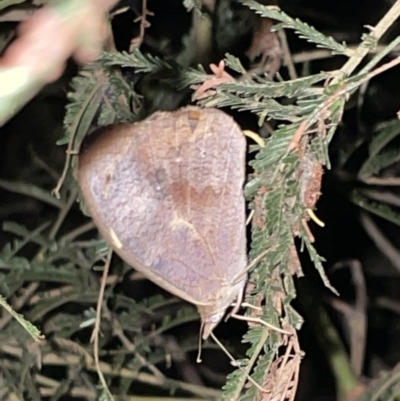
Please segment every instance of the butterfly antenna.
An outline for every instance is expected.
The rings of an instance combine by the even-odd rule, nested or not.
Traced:
[[[199,336],[198,353],[196,360],[197,363],[201,363],[202,361],[201,357],[202,349],[202,335],[204,328],[204,323],[202,322],[200,327]]]

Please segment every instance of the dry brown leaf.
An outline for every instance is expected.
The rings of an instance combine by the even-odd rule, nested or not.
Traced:
[[[252,67],[250,72],[255,73],[266,73],[272,76],[278,71],[281,66],[283,58],[283,52],[276,32],[271,32],[273,21],[268,18],[262,18],[258,27],[253,36],[251,45],[246,54],[249,58],[251,62],[255,62],[256,58],[260,58],[260,61]]]

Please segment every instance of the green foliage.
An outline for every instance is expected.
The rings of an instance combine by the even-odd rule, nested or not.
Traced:
[[[64,205],[63,201],[55,198],[47,191],[39,187],[29,183],[19,182],[13,182],[5,180],[0,179],[0,188],[16,193],[17,193],[31,197],[55,207],[60,208]]]
[[[305,39],[310,42],[314,43],[319,47],[328,49],[333,51],[334,54],[341,54],[348,55],[349,51],[345,44],[341,44],[337,42],[331,37],[326,36],[307,24],[297,19],[292,18],[278,8],[273,6],[268,7],[261,4],[254,0],[241,0],[242,4],[246,5],[260,15],[280,22],[274,26],[274,30],[284,29],[292,29],[297,33],[299,37]]]
[[[368,196],[364,195],[362,190],[355,189],[349,194],[349,199],[363,209],[397,225],[400,225],[400,207],[395,207],[383,201],[375,201]]]
[[[80,75],[74,78],[71,84],[72,90],[69,95],[70,102],[67,107],[67,111],[64,122],[66,130],[66,138],[57,143],[62,144],[68,143],[74,137],[74,151],[79,151],[79,147],[83,138],[92,126],[96,126],[109,125],[118,122],[126,122],[133,121],[134,117],[129,109],[129,103],[132,97],[136,99],[136,95],[133,90],[117,71],[109,69],[101,64],[93,64],[86,67],[81,71]],[[95,119],[99,113],[101,118],[101,123]],[[110,101],[105,104],[103,100],[105,97]]]
[[[348,150],[342,154],[341,164],[344,168],[354,157],[356,150],[364,146],[368,148],[368,155],[362,162],[357,172],[356,177],[360,184],[365,183],[373,186],[378,185],[376,189],[365,188],[365,185],[355,185],[349,191],[348,195],[349,199],[361,208],[394,224],[400,225],[400,204],[397,193],[396,188],[400,185],[400,181],[394,176],[397,164],[400,159],[400,146],[399,142],[400,134],[400,123],[397,119],[376,125],[370,144],[357,138],[350,144]],[[393,191],[389,190],[393,187]]]
[[[10,313],[10,314],[26,331],[26,332],[30,334],[35,341],[40,341],[41,337],[40,332],[37,327],[36,327],[31,323],[25,319],[24,318],[21,314],[16,313],[12,308],[7,302],[5,298],[3,298],[0,294],[0,306],[2,306],[6,311]]]
[[[388,400],[394,400],[398,399],[400,390],[399,386],[400,380],[400,366],[396,365],[392,371],[383,373],[379,378],[372,381],[364,392],[358,397],[358,401]]]
[[[378,125],[376,132],[369,145],[369,155],[361,167],[358,174],[360,178],[367,178],[378,173],[383,169],[389,166],[398,160],[399,155],[398,148],[384,150],[385,147],[394,139],[400,135],[400,124],[398,120],[394,120],[379,126]]]
[[[158,68],[163,68],[172,69],[177,68],[177,64],[172,60],[162,60],[158,57],[153,56],[149,54],[145,55],[141,53],[139,49],[134,49],[131,54],[125,51],[112,53],[108,52],[103,52],[100,60],[102,64],[106,67],[117,66],[124,67],[128,67],[135,68],[136,73],[146,72],[150,72]]]
[[[249,75],[238,59],[227,53],[225,64],[240,75],[237,79],[218,85],[196,102],[202,106],[227,108],[254,113],[261,128],[267,121],[273,128],[273,134],[260,130],[266,146],[252,146],[251,171],[246,184],[245,194],[253,211],[250,260],[264,255],[249,273],[250,286],[245,295],[250,326],[242,341],[247,345],[246,358],[235,361],[237,369],[228,376],[223,392],[166,378],[155,365],[168,360],[169,350],[165,339],[172,330],[197,320],[197,314],[192,306],[180,307],[177,312],[165,315],[161,310],[179,301],[158,296],[136,301],[119,291],[120,277],[128,276],[128,268],[120,263],[113,263],[104,295],[99,351],[102,387],[93,389],[90,396],[112,401],[111,378],[119,377],[123,394],[128,394],[133,381],[165,389],[172,393],[178,391],[210,399],[253,400],[261,397],[259,388],[273,379],[273,369],[289,339],[294,339],[304,320],[289,303],[296,297],[293,275],[302,276],[295,242],[297,237],[318,271],[324,284],[332,290],[323,268],[324,259],[317,252],[307,225],[309,205],[305,195],[317,196],[320,177],[316,172],[323,165],[329,168],[328,147],[342,116],[346,101],[368,78],[368,72],[387,52],[386,48],[359,73],[349,77],[335,72],[325,72],[289,80],[273,80],[266,76]],[[39,390],[50,386],[52,399],[57,399],[82,381],[92,382],[90,375],[99,369],[94,364],[89,332],[96,321],[95,309],[102,280],[96,271],[103,270],[108,248],[104,242],[91,234],[92,225],[76,234],[77,227],[62,236],[57,236],[58,227],[63,224],[76,197],[76,183],[72,180],[76,155],[85,136],[97,127],[138,120],[143,104],[134,87],[121,73],[121,68],[132,68],[138,75],[165,69],[180,75],[180,88],[199,85],[211,79],[203,67],[185,68],[175,61],[144,54],[137,48],[131,53],[105,52],[97,62],[87,66],[73,79],[64,123],[65,135],[57,144],[68,145],[66,166],[56,193],[60,199],[56,199],[43,189],[32,184],[0,180],[1,188],[34,198],[59,211],[58,221],[42,224],[32,231],[11,222],[4,224],[3,230],[16,237],[0,251],[0,305],[15,318],[0,318],[0,343],[0,357],[4,363],[3,373],[7,378],[8,388],[0,390],[10,394],[15,391],[21,399],[25,390],[33,400],[40,400]],[[386,172],[400,157],[397,140],[400,133],[398,120],[377,129],[369,147],[369,155],[358,171],[357,178],[366,182]],[[348,48],[304,23],[273,7],[266,7],[253,0],[242,0],[242,3],[262,16],[279,22],[273,29],[291,29],[300,37],[335,54],[353,56]],[[357,188],[348,195],[359,206],[397,224],[400,220],[396,206],[372,199]],[[43,366],[59,366],[68,372],[64,380],[50,374],[40,382],[29,366],[35,366],[39,351]],[[197,339],[189,338],[181,343],[183,353],[197,348]],[[202,9],[199,0],[183,0],[187,9]],[[45,336],[39,350],[31,342],[41,338],[37,325]],[[342,159],[344,166],[358,146],[353,146]],[[361,45],[372,47],[377,43],[369,36]],[[300,350],[291,353],[293,360],[300,361]],[[215,348],[215,344],[205,343],[204,348]],[[30,290],[35,295],[24,298]],[[27,245],[35,250],[26,252]],[[304,175],[310,169],[310,177]]]
[[[49,225],[45,224],[32,232],[14,223],[6,223],[3,228],[17,237],[13,243],[4,247],[0,254],[0,267],[2,271],[2,291],[5,295],[14,294],[11,305],[0,294],[0,305],[8,311],[14,319],[1,319],[0,341],[3,345],[0,349],[0,357],[2,361],[2,373],[10,372],[9,388],[10,392],[14,383],[21,383],[19,392],[26,391],[27,386],[31,386],[31,400],[41,400],[35,380],[34,370],[24,369],[37,363],[34,351],[28,352],[33,346],[30,336],[36,341],[41,340],[40,344],[41,362],[44,367],[55,365],[84,376],[96,370],[92,360],[92,348],[88,335],[85,343],[80,340],[87,329],[91,330],[94,320],[94,308],[98,299],[99,287],[99,277],[95,272],[95,267],[103,263],[103,252],[98,241],[89,241],[84,247],[82,241],[67,234],[57,240],[48,240]],[[105,305],[112,300],[117,315],[102,318],[102,330],[103,334],[100,353],[106,376],[113,371],[106,348],[112,338],[111,331],[116,319],[121,321],[125,341],[132,341],[136,355],[142,354],[146,356],[150,353],[149,339],[144,334],[145,326],[151,328],[154,313],[159,309],[176,302],[159,296],[142,300],[139,304],[121,294],[114,294],[115,283],[110,282],[105,293]],[[158,324],[158,329],[151,334],[154,338],[185,322],[191,322],[198,318],[191,307],[180,309],[176,316],[165,316]],[[57,381],[57,369],[53,369],[55,377],[48,373],[46,379],[51,385],[53,397],[63,395],[76,385],[73,374],[68,380]],[[143,368],[144,360],[139,358],[134,364],[129,363],[125,369],[125,375],[135,378],[135,372]],[[165,352],[162,346],[152,344],[151,354],[157,355],[156,364],[165,361]],[[37,251],[31,259],[19,255],[25,246],[36,246]],[[25,294],[34,285],[35,295],[24,305]],[[169,385],[162,377],[152,384],[164,387]],[[187,343],[186,349],[191,350],[196,349],[196,345]],[[192,392],[201,394],[201,389],[194,386]],[[103,396],[111,396],[107,389],[102,389]],[[17,310],[24,307],[25,319]],[[116,265],[115,277],[122,273]],[[21,372],[25,375],[19,373],[12,379],[12,372]],[[35,325],[40,325],[43,338]],[[176,387],[180,387],[180,382],[175,382]],[[123,361],[128,355],[125,351]]]
[[[267,118],[280,124],[273,134],[266,138],[264,147],[259,150],[251,164],[254,170],[246,189],[246,194],[253,202],[253,208],[261,214],[263,220],[253,225],[250,257],[254,258],[269,248],[267,255],[251,273],[250,280],[254,287],[245,299],[249,303],[257,306],[262,299],[265,303],[261,319],[276,326],[281,323],[298,327],[301,323],[295,314],[296,321],[289,321],[276,308],[274,299],[284,298],[288,295],[285,289],[292,288],[290,298],[294,297],[293,285],[284,286],[283,277],[290,283],[293,272],[293,237],[300,235],[307,251],[325,284],[334,292],[324,272],[322,263],[324,259],[318,254],[307,231],[296,228],[305,225],[305,207],[303,195],[308,184],[298,179],[299,173],[303,168],[305,155],[313,155],[315,161],[329,166],[327,147],[342,117],[346,96],[356,90],[365,80],[365,71],[327,86],[322,90],[314,85],[329,80],[329,74],[324,73],[285,82],[275,82],[259,77],[250,77],[244,73],[239,61],[230,56],[225,62],[243,75],[235,81],[219,84],[214,91],[198,102],[205,107],[229,107],[242,111],[248,110],[257,115],[260,127]],[[265,335],[267,328],[251,329],[245,339],[251,344],[247,354],[252,358],[245,370],[239,369],[229,377],[224,394],[224,399],[235,399],[239,396],[257,355],[264,349],[265,354],[259,357],[258,366],[269,367],[273,359],[277,358],[280,341],[278,337]],[[309,41],[336,53],[350,54],[345,46],[321,34],[309,26],[291,18],[279,10],[263,6],[257,2],[244,0],[244,4],[255,10],[261,15],[281,21],[274,29],[290,28]],[[383,168],[397,160],[399,152],[392,152],[377,159],[379,168]],[[265,370],[255,368],[252,377],[259,385],[263,385],[265,378]],[[253,399],[258,391],[253,385],[244,398]],[[292,101],[283,103],[280,98],[284,96]],[[250,308],[247,315],[254,316]]]

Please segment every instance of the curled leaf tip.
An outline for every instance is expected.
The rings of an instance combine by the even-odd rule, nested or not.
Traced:
[[[306,209],[306,210],[311,219],[318,225],[321,227],[325,227],[325,223],[318,218],[315,214],[313,210],[309,208]]]

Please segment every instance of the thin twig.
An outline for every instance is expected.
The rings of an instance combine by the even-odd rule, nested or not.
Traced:
[[[113,399],[111,392],[110,392],[101,367],[99,357],[99,339],[101,316],[102,306],[106,284],[106,280],[111,262],[112,254],[111,248],[108,253],[106,261],[104,267],[98,298],[96,310],[96,314],[95,325],[92,334],[91,338],[91,342],[93,342],[93,350],[96,369],[101,383],[103,387],[103,390],[109,394],[110,399]]]
[[[284,56],[284,62],[286,66],[288,69],[289,75],[291,80],[294,80],[298,78],[297,72],[294,63],[293,59],[287,39],[286,34],[284,30],[279,30],[278,33],[281,43]]]
[[[319,49],[315,50],[305,51],[301,52],[292,54],[292,60],[294,64],[296,64],[319,60],[336,57],[344,57],[341,55],[333,54],[331,50],[326,49]],[[369,49],[369,54],[375,54],[380,52],[386,49],[388,47],[385,45],[379,45],[373,49]],[[390,54],[398,55],[400,48],[399,46],[392,49]],[[349,51],[354,53],[359,46],[348,46]],[[284,60],[284,64],[286,67],[286,63]]]
[[[329,108],[341,97],[345,96],[353,91],[364,83],[368,81],[374,77],[394,67],[400,63],[400,56],[381,66],[357,81],[353,83],[349,83],[341,87],[311,113],[307,119],[303,120],[299,129],[295,132],[295,137],[299,137],[301,132],[302,135],[307,132],[307,129],[315,122],[316,116],[323,115],[329,115]],[[303,128],[300,132],[300,128]],[[291,150],[289,147],[289,151]]]
[[[357,67],[363,59],[370,51],[370,46],[367,45],[368,41],[371,35],[374,39],[379,40],[384,34],[392,25],[397,19],[400,15],[400,0],[397,0],[390,9],[374,28],[372,28],[370,33],[369,37],[362,42],[354,53],[341,69],[341,72],[347,76],[351,74]],[[332,82],[332,84],[338,83],[341,77],[336,77]]]
[[[397,314],[400,314],[400,302],[394,300],[387,297],[379,297],[375,299],[375,305],[379,307],[387,309]]]
[[[360,181],[370,185],[383,186],[400,186],[400,178],[398,177],[370,177],[366,178],[360,178]]]
[[[376,200],[380,202],[386,203],[397,207],[400,207],[400,196],[394,193],[390,192],[386,192],[374,190],[366,189],[367,190],[362,190],[361,193],[371,199]]]
[[[36,291],[39,286],[39,282],[35,282],[30,284],[28,288],[24,291],[24,294],[20,297],[13,300],[13,304],[12,307],[14,311],[18,311],[30,298]],[[3,315],[3,316],[0,320],[0,330],[2,330],[9,322],[12,318],[13,317],[11,314],[7,313]]]
[[[52,179],[56,182],[58,181],[59,177],[59,173],[53,168],[48,165],[36,152],[31,145],[29,148],[29,152],[32,158],[32,163],[40,168],[49,174]]]
[[[147,20],[147,15],[154,15],[154,13],[148,10],[147,7],[147,0],[142,0],[142,15],[138,17],[134,20],[135,23],[139,21],[140,21],[140,26],[139,37],[134,38],[131,42],[130,47],[130,52],[132,52],[135,48],[139,48],[144,40],[145,30],[147,28],[151,25],[150,24]]]
[[[289,401],[294,401],[295,397],[296,397],[298,385],[299,383],[300,365],[303,354],[300,347],[299,340],[297,334],[291,337],[291,341],[293,342],[293,345],[295,353],[294,359],[295,361],[295,369],[293,381],[294,382],[292,392],[292,396]]]
[[[58,231],[63,223],[71,208],[76,201],[77,197],[78,191],[76,188],[69,193],[69,196],[66,203],[64,207],[61,208],[57,217],[57,219],[52,228],[49,234],[49,238],[50,240],[54,240],[56,236]]]
[[[78,227],[66,234],[60,238],[60,242],[65,242],[72,241],[76,238],[88,232],[89,231],[96,229],[96,226],[92,220]]]
[[[386,238],[378,227],[370,217],[366,213],[362,213],[360,217],[361,224],[362,224],[365,230],[381,253],[387,257],[397,271],[400,272],[400,253],[392,243]]]
[[[136,350],[136,346],[128,339],[123,330],[120,323],[117,318],[113,317],[107,306],[104,306],[103,309],[104,312],[109,321],[112,322],[113,329],[113,333],[119,338],[124,347],[129,351],[135,354],[137,358],[142,365],[147,368],[153,373],[155,377],[159,378],[161,380],[166,380],[166,379],[162,372],[155,366],[148,361]]]
[[[289,358],[291,357],[291,353],[293,346],[293,345],[292,341],[289,341],[289,343],[286,348],[285,353],[281,361],[279,368],[279,374],[276,380],[277,382],[276,388],[280,388],[283,384],[284,385],[284,389],[281,393],[280,401],[284,401],[289,393],[289,389],[292,383],[290,379],[288,381],[288,379],[287,375],[283,374],[286,373],[284,369],[288,366]]]
[[[344,262],[335,264],[335,268],[349,267],[352,275],[352,278],[355,289],[355,301],[354,305],[349,304],[337,298],[329,298],[329,302],[333,307],[344,315],[349,329],[349,338],[351,362],[355,374],[359,377],[361,376],[364,363],[366,343],[367,321],[367,307],[368,301],[365,281],[360,262],[356,260],[351,260]]]
[[[188,357],[188,350],[184,348],[182,343],[178,344],[177,340],[172,336],[162,335],[156,332],[151,332],[151,344],[164,348],[165,352],[169,357],[177,366],[179,370],[183,380],[189,383],[200,385],[204,385],[203,381],[200,375],[199,375],[197,367],[194,366]],[[226,379],[224,374],[222,382],[225,383]],[[220,349],[215,345],[218,350]]]

